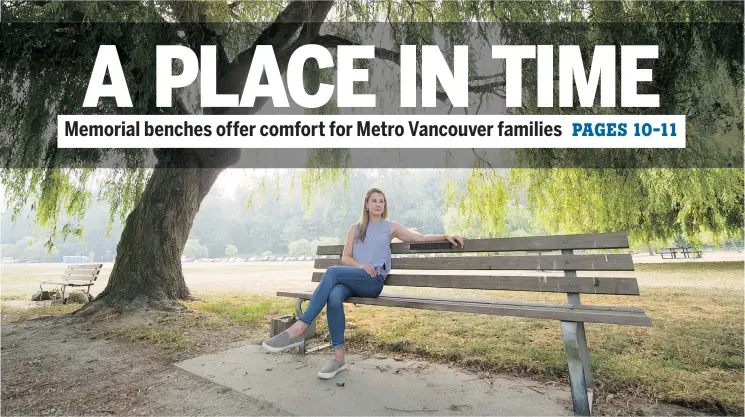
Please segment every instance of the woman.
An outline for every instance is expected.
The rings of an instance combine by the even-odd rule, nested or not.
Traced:
[[[373,188],[366,193],[360,222],[351,226],[348,232],[341,260],[341,265],[329,267],[313,294],[305,311],[295,324],[285,331],[263,342],[263,348],[269,352],[281,352],[298,346],[302,343],[305,330],[327,304],[327,320],[336,357],[319,371],[318,376],[324,379],[331,379],[339,372],[347,368],[345,360],[344,341],[345,319],[343,308],[343,301],[350,296],[373,298],[380,296],[391,265],[391,254],[390,245],[393,238],[406,242],[450,241],[454,246],[463,245],[463,238],[455,235],[422,235],[408,230],[399,224],[386,220],[388,213],[387,201],[381,189]]]

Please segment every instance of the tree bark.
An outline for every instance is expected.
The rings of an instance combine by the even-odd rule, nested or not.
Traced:
[[[153,172],[137,205],[128,217],[117,248],[117,258],[104,291],[93,300],[75,313],[85,317],[108,307],[120,312],[134,311],[143,309],[174,310],[184,308],[177,300],[189,300],[193,298],[185,282],[182,270],[181,257],[196,215],[203,200],[224,168],[213,166],[230,166],[236,162],[240,154],[235,150],[209,151],[202,150],[162,151],[157,153],[159,161]],[[207,165],[211,168],[199,168]]]

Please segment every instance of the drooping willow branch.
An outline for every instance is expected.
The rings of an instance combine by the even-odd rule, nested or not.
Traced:
[[[505,95],[496,90],[496,88],[505,86],[504,73],[498,73],[498,74],[474,77],[474,79],[481,80],[494,78],[496,80],[489,83],[479,84],[469,84],[468,91],[474,93],[493,93],[503,99]],[[359,43],[334,35],[322,35],[315,38],[312,43],[320,45],[329,48],[334,48],[340,45],[360,45]],[[388,61],[400,66],[400,53],[392,50],[375,46],[375,58]],[[436,96],[438,100],[445,101],[448,97],[446,92],[442,91],[437,91]],[[422,84],[421,74],[416,72],[418,86]]]

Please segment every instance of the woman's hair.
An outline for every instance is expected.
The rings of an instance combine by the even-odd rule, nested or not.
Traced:
[[[384,194],[380,189],[376,188],[371,188],[366,194],[363,204],[361,217],[359,223],[358,223],[356,239],[362,242],[364,242],[366,235],[367,228],[370,220],[370,216],[367,208],[367,204],[370,197],[373,193],[378,193],[383,195],[384,201],[384,207],[382,215],[382,219],[387,219],[388,210],[387,199]]]

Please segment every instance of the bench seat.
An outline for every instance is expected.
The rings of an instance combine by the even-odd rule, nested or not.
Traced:
[[[565,321],[587,322],[644,326],[652,326],[652,321],[642,309],[634,307],[617,307],[589,305],[555,304],[535,302],[527,302],[508,300],[490,300],[462,299],[426,296],[382,295],[376,298],[350,297],[344,301],[348,303],[431,310],[522,317],[526,318],[549,319]],[[307,300],[311,298],[312,292],[298,292],[280,291],[276,295]]]
[[[53,281],[55,280],[49,280],[41,281],[40,284],[60,285],[73,286],[73,287],[78,286],[87,286],[95,284],[93,280],[66,280],[61,280]]]

